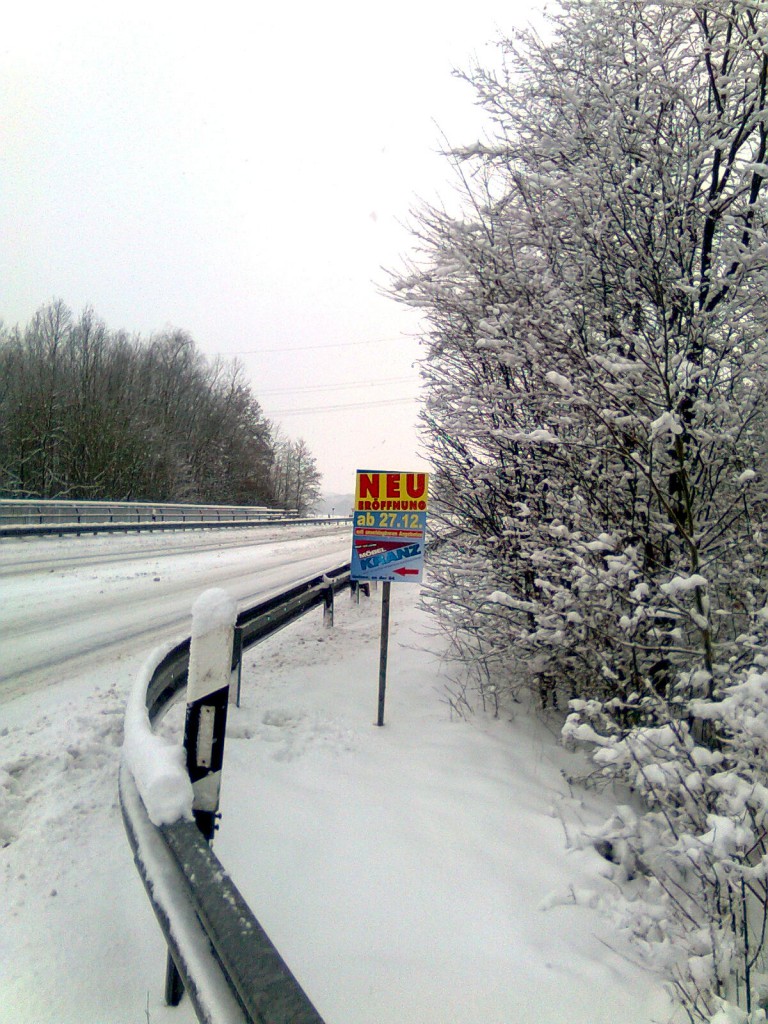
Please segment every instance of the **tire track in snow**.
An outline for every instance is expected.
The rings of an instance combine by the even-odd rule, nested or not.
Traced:
[[[241,547],[247,549],[296,541],[328,538],[349,528],[315,527],[286,527],[272,530],[265,528],[237,531],[231,530],[177,533],[171,538],[170,533],[160,538],[157,534],[97,535],[53,540],[49,538],[13,538],[0,541],[0,577],[10,578],[52,570],[110,565],[133,560],[142,561],[158,558],[173,558],[183,554],[217,552]],[[67,552],[61,549],[68,543],[82,547],[82,551]],[[123,550],[113,552],[116,540]],[[168,548],[172,538],[175,547]],[[101,549],[94,552],[94,546]]]
[[[192,603],[202,590],[213,585],[225,587],[240,601],[252,603],[346,558],[347,537],[325,535],[325,544],[307,538],[244,550],[239,564],[231,562],[237,552],[228,551],[229,564],[218,564],[219,547],[207,552],[175,552],[178,562],[169,561],[159,587],[143,562],[142,575],[110,582],[110,569],[90,571],[86,579],[49,581],[45,571],[7,587],[0,618],[5,643],[0,672],[0,703],[68,678],[103,660],[110,653],[116,658],[145,648],[148,653],[157,643],[187,634]],[[142,565],[131,552],[131,566]],[[73,599],[66,600],[67,589],[71,584]]]

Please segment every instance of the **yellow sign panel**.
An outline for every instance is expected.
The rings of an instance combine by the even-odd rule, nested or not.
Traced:
[[[355,511],[422,512],[426,512],[428,505],[428,473],[410,473],[383,471],[358,471],[356,482]]]

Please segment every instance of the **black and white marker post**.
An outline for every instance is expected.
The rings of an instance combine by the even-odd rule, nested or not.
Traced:
[[[199,596],[192,608],[192,626],[187,688],[187,703],[184,740],[187,770],[193,789],[193,814],[198,828],[210,844],[214,836],[219,799],[232,662],[237,604],[225,590],[211,588]],[[165,998],[168,1005],[177,1006],[183,993],[183,983],[169,951],[167,959]]]
[[[222,768],[237,604],[225,590],[211,589],[203,593],[194,604],[192,611],[192,628],[187,693],[185,733],[186,765],[193,788],[193,813],[198,827],[209,843],[214,835],[216,814],[218,810]]]

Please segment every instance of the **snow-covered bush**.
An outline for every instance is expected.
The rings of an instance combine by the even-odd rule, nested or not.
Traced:
[[[593,760],[603,778],[628,784],[641,799],[643,811],[623,807],[592,837],[598,850],[616,865],[615,881],[621,886],[620,928],[630,933],[651,964],[671,977],[693,1019],[707,1019],[715,1010],[714,996],[726,996],[749,1013],[768,997],[765,940],[768,909],[768,672],[757,666],[723,689],[722,699],[690,702],[690,720],[667,716],[666,724],[625,730],[617,727],[611,707],[600,701],[575,700],[563,733],[569,741],[585,742],[594,748]],[[713,725],[707,745],[698,744],[693,735],[702,719]]]
[[[426,439],[434,465],[436,518],[445,541],[433,557],[428,600],[457,653],[475,666],[476,691],[453,694],[455,706],[500,709],[531,694],[545,706],[573,704],[569,735],[596,743],[606,777],[628,779],[650,806],[620,838],[640,865],[635,876],[659,887],[666,848],[674,854],[665,899],[699,937],[675,976],[694,1015],[715,1012],[711,996],[738,976],[738,1004],[751,1013],[755,949],[761,932],[745,928],[761,891],[755,876],[763,828],[753,799],[739,811],[718,778],[757,779],[764,766],[762,750],[736,736],[744,725],[715,713],[746,680],[764,646],[768,574],[768,207],[768,4],[763,0],[565,0],[546,37],[525,32],[502,43],[500,66],[467,75],[489,120],[488,139],[452,152],[459,179],[456,208],[423,209],[416,217],[414,256],[392,283],[396,297],[421,311],[425,324]],[[727,879],[714,855],[726,830],[731,848]]]

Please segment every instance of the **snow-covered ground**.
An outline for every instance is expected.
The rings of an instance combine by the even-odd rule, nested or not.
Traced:
[[[608,888],[604,862],[590,849],[578,849],[577,831],[605,811],[594,794],[581,793],[563,778],[572,757],[557,746],[554,725],[522,714],[514,721],[456,720],[441,697],[446,669],[429,623],[417,607],[417,587],[399,584],[393,590],[386,726],[376,728],[379,596],[358,606],[340,597],[334,631],[324,630],[319,610],[246,655],[242,708],[230,710],[217,852],[328,1024],[645,1024],[670,1018],[666,1000],[657,983],[618,951],[607,922],[581,898],[585,890]],[[195,1019],[187,1000],[176,1010],[162,1006],[165,948],[132,859],[119,815],[116,784],[126,693],[159,632],[169,639],[185,630],[179,620],[167,628],[150,618],[145,634],[124,639],[117,601],[102,626],[115,642],[87,655],[81,650],[64,670],[14,663],[25,685],[15,687],[12,673],[0,687],[0,742],[0,861],[4,906],[0,945],[0,1023],[5,1024],[188,1024]],[[67,608],[71,630],[89,642],[77,609],[90,607],[100,590],[143,579],[143,594],[159,587],[176,558],[125,539],[100,546],[89,541],[90,562],[48,572],[51,556],[32,544],[18,547],[15,561],[1,545],[3,661],[13,658],[16,643],[6,623],[25,635],[22,600],[31,619],[54,591]],[[241,545],[204,551],[185,541],[194,579],[164,598],[187,606],[206,585],[223,586],[242,600],[247,552]],[[38,557],[48,560],[35,585],[19,566]],[[86,554],[84,539],[60,545],[57,557]],[[37,640],[52,666],[65,629],[53,641]],[[121,550],[136,557],[132,570],[116,560]],[[178,729],[181,713],[171,712],[165,730]],[[129,585],[131,607],[142,603]]]

